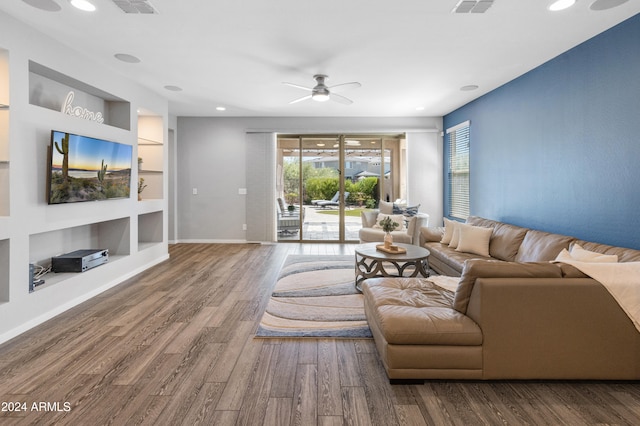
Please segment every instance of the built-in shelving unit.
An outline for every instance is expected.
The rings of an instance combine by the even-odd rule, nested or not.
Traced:
[[[169,102],[160,95],[133,82],[54,40],[44,37],[18,22],[11,21],[12,37],[0,42],[0,319],[0,343],[110,288],[168,258],[166,222],[166,140]],[[46,189],[52,129],[130,145],[135,155],[144,157],[143,170],[137,171],[134,156],[130,197],[111,200],[53,205],[47,204]],[[50,267],[52,257],[85,249],[110,251],[108,262],[83,272],[71,273],[48,273],[43,276],[45,283],[34,288],[30,276],[30,264]],[[143,201],[137,201],[137,179],[143,175],[148,186],[143,193]],[[143,113],[139,118],[134,106],[143,105],[156,113]],[[0,28],[9,19],[0,14]]]

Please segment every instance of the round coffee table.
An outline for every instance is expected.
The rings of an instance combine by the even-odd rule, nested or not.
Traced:
[[[388,253],[377,249],[377,245],[382,243],[369,243],[356,246],[355,253],[355,287],[361,293],[361,282],[369,278],[378,277],[415,277],[419,275],[425,277],[429,277],[428,257],[430,254],[429,250],[419,246],[408,244],[403,244],[397,243],[396,245],[406,250],[406,253]],[[391,265],[395,267],[395,271],[389,271]]]

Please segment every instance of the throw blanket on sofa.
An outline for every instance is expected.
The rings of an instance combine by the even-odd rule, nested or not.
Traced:
[[[572,265],[581,271],[585,274],[602,283],[633,322],[637,330],[640,331],[640,262],[602,263],[595,263],[564,259],[561,262]]]

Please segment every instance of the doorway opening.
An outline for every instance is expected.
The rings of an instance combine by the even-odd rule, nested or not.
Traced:
[[[313,242],[357,242],[361,223],[360,213],[364,210],[377,208],[379,200],[392,201],[406,198],[406,139],[404,134],[374,134],[366,135],[344,134],[326,135],[278,135],[277,144],[276,184],[278,241]]]

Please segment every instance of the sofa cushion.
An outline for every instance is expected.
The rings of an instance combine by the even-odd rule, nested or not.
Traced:
[[[444,233],[445,227],[421,227],[420,233],[424,242],[440,242]]]
[[[568,249],[570,245],[575,239],[574,237],[566,236],[558,234],[554,234],[536,230],[529,230],[526,234],[515,258],[515,262],[546,262],[554,260],[563,249]]]
[[[475,254],[460,252],[444,244],[436,242],[425,243],[424,247],[430,250],[429,264],[440,273],[445,273],[448,275],[455,275],[459,276],[463,268],[465,261],[472,259],[481,259],[490,260],[490,257],[485,257]],[[445,265],[446,269],[440,268],[439,265]],[[454,274],[452,270],[458,272]]]
[[[489,244],[493,230],[492,228],[487,228],[478,226],[474,226],[466,224],[459,224],[459,237],[458,244],[456,248],[456,251],[481,255],[482,256],[489,257]]]
[[[377,326],[389,344],[402,345],[444,345],[461,346],[482,344],[482,334],[480,328],[473,320],[451,308],[452,294],[425,279],[411,278],[376,278],[366,280],[363,284],[365,303],[372,314]]]
[[[467,219],[467,223],[476,226],[491,227],[493,230],[489,247],[490,256],[497,259],[508,261],[514,261],[518,252],[518,250],[528,230],[529,229],[517,226],[475,216],[471,216]]]
[[[465,262],[458,288],[455,293],[453,307],[461,313],[466,314],[469,301],[475,282],[477,278],[562,278],[562,270],[556,265],[548,262],[532,263],[526,263],[508,262],[496,260],[471,259]]]

